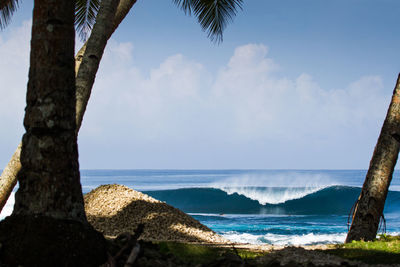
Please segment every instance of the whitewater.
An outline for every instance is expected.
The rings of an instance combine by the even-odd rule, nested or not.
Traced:
[[[367,170],[81,170],[81,181],[84,194],[102,184],[122,184],[150,195],[182,210],[228,239],[237,242],[257,244],[292,245],[307,245],[333,243],[340,243],[344,241],[348,228],[348,213],[359,195]],[[387,234],[398,234],[400,230],[400,176],[397,170],[393,178],[385,208],[386,228]],[[14,194],[13,192],[8,203],[0,215],[0,219],[12,213]]]

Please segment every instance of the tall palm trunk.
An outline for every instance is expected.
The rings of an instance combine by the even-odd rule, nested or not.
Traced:
[[[17,176],[20,185],[16,195],[16,200],[13,215],[42,215],[56,218],[77,220],[86,223],[79,171],[75,115],[75,90],[74,57],[74,3],[68,0],[60,1],[39,0],[35,2],[32,33],[29,78],[27,96],[27,103],[24,121],[26,132],[23,137],[21,155],[21,169]]]
[[[94,82],[100,60],[108,40],[136,2],[136,0],[121,0],[118,5],[116,12],[112,7],[99,10],[99,15],[102,19],[97,20],[89,39],[82,47],[77,54],[75,58],[75,71],[77,76],[81,65],[81,63],[85,71],[80,73],[79,82],[79,87],[77,84],[77,89],[80,100],[76,102],[76,116],[77,132],[79,131],[90,95]],[[0,180],[0,213],[17,182],[17,174],[21,167],[20,161],[21,143],[17,148],[10,161],[1,175]],[[110,21],[113,21],[111,32],[109,29]],[[113,20],[110,16],[114,11],[115,15]],[[102,0],[102,5],[106,4],[107,1]],[[101,26],[101,24],[105,24],[109,26]],[[87,58],[83,64],[83,58]],[[85,64],[91,65],[86,68]],[[97,55],[91,58],[90,55]],[[88,47],[88,53],[85,52]],[[106,28],[106,32],[102,30]]]
[[[21,169],[17,175],[19,183],[13,214],[0,222],[0,242],[2,246],[0,262],[10,266],[98,266],[106,261],[106,242],[103,236],[92,228],[86,220],[79,170],[76,128],[74,52],[75,38],[74,19],[75,1],[65,0],[34,0],[29,76],[24,123],[26,132],[22,138],[21,161]]]
[[[399,74],[388,111],[376,146],[373,154],[363,187],[356,206],[351,226],[345,242],[350,242],[353,240],[363,240],[367,241],[375,239],[378,229],[381,216],[384,208],[385,202],[400,148],[400,74]]]

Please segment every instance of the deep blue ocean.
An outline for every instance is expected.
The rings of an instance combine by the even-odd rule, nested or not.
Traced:
[[[332,243],[340,243],[344,241],[348,228],[348,216],[351,208],[358,197],[366,174],[366,170],[81,170],[82,191],[86,193],[100,185],[115,183],[124,185],[152,196],[182,210],[223,236],[233,241],[257,244],[264,243],[279,245],[302,245]],[[384,212],[387,234],[400,234],[400,173],[396,171],[392,181]],[[11,198],[0,218],[10,213],[14,204]]]

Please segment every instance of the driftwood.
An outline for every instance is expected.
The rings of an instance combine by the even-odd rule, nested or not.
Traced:
[[[133,266],[134,263],[140,251],[140,245],[139,243],[135,243],[137,244],[133,247],[131,252],[126,262],[124,267],[129,267]]]
[[[132,267],[140,251],[140,245],[138,242],[138,240],[140,236],[143,232],[144,228],[144,224],[139,224],[136,230],[129,243],[131,243],[133,247],[131,251],[125,264],[125,267]]]
[[[140,252],[141,247],[138,241],[139,238],[143,232],[144,228],[144,224],[139,224],[133,236],[129,233],[123,233],[118,236],[115,240],[119,240],[124,244],[120,250],[114,255],[109,254],[107,262],[103,267],[114,267],[121,266],[121,261],[127,257],[127,259],[124,266],[127,267],[133,266],[133,265],[137,258]]]

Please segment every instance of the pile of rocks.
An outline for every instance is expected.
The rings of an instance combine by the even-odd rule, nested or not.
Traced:
[[[97,230],[105,235],[114,237],[126,232],[131,233],[135,231],[139,224],[144,224],[144,231],[140,239],[151,241],[167,241],[190,242],[213,243],[227,243],[229,242],[190,216],[179,210],[165,203],[139,192],[122,185],[112,184],[114,185],[102,185],[84,196],[86,213],[89,221],[93,226]]]

